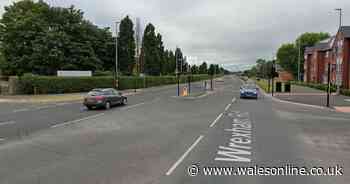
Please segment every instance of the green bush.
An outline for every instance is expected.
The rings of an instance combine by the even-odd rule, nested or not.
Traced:
[[[291,82],[291,84],[296,85],[298,85],[312,88],[317,89],[324,91],[327,91],[328,87],[326,84],[311,83],[307,83],[303,82],[302,82],[295,81]],[[336,86],[332,85],[331,86],[331,92],[336,92]]]
[[[350,90],[348,89],[341,89],[340,93],[343,95],[348,96],[350,96]]]
[[[100,76],[113,76],[113,72],[109,71],[95,71],[93,74],[93,76],[97,76],[95,77]]]
[[[94,88],[113,88],[113,76],[97,77],[56,77],[25,75],[19,79],[18,88],[21,94],[55,94],[66,93],[85,92],[89,91]],[[119,79],[119,89],[123,90],[128,89],[140,88],[156,86],[173,84],[177,83],[177,76],[148,76],[144,78],[140,77],[126,76],[120,76]],[[191,77],[193,82],[203,80],[209,79],[209,75],[195,75]],[[181,76],[180,80],[181,84],[187,82],[187,76]]]

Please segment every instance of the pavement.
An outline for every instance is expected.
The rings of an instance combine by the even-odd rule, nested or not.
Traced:
[[[319,90],[303,86],[293,85],[292,88],[291,93],[276,93],[274,96],[279,99],[282,100],[312,105],[321,106],[325,107],[327,104],[327,96],[326,92]],[[350,113],[350,97],[342,95],[331,94],[330,97],[330,107],[340,112]]]
[[[292,183],[335,183],[346,184],[350,179],[348,172],[350,168],[350,115],[333,111],[273,101],[271,98],[261,96],[259,100],[239,99],[240,80],[234,76],[225,76],[222,82],[217,82],[214,91],[202,98],[173,98],[176,93],[176,86],[156,87],[131,96],[128,105],[117,107],[107,111],[80,111],[81,104],[68,104],[40,110],[12,112],[19,107],[1,106],[0,136],[4,138],[0,144],[0,184],[36,184],[40,183],[61,184],[125,184],[136,183],[140,184],[187,183],[264,183],[269,184]],[[262,176],[253,175],[247,176],[211,174],[204,169],[217,168],[259,167],[263,169],[270,167],[282,167],[288,165],[308,169],[315,166],[326,168],[330,166],[340,166],[342,176]],[[11,138],[14,134],[13,127],[21,127],[32,131],[18,137]]]

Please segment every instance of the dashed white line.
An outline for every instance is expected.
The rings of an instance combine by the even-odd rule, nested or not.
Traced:
[[[55,106],[49,105],[45,106],[37,107],[36,110],[39,110],[46,109],[54,107]]]
[[[221,113],[212,123],[210,126],[210,128],[214,127],[214,126],[220,119],[223,115],[223,113]]]
[[[13,111],[14,113],[21,112],[29,111],[29,109],[28,108],[25,108],[21,109],[17,109]]]
[[[7,140],[4,138],[0,138],[0,142]]]
[[[0,126],[9,125],[17,123],[14,121],[7,121],[5,122],[0,122]]]
[[[126,108],[122,108],[122,110],[126,110],[140,106],[146,104],[144,103],[141,103],[137,104],[125,107]]]
[[[236,102],[236,98],[233,98],[232,101],[232,103],[235,103]]]
[[[176,168],[186,157],[194,148],[201,140],[204,136],[202,135],[200,135],[196,140],[187,150],[172,166],[166,173],[167,176],[171,175],[172,173]]]
[[[55,128],[64,126],[80,122],[81,121],[82,121],[95,118],[105,115],[105,113],[102,113],[94,115],[79,119],[71,121],[66,122],[64,123],[58,124],[51,126],[51,128]]]
[[[226,112],[231,106],[231,104],[228,104],[225,109]]]

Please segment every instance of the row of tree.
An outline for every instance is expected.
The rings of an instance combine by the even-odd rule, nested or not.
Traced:
[[[44,75],[55,75],[57,70],[81,70],[104,71],[114,71],[115,64],[116,42],[116,38],[112,36],[110,28],[99,28],[84,18],[83,12],[71,6],[70,8],[53,7],[41,0],[37,2],[30,0],[22,0],[5,7],[5,12],[0,20],[0,39],[1,45],[0,50],[4,58],[0,60],[0,69],[5,73],[9,75],[21,75],[24,73],[32,73]],[[191,72],[195,74],[206,74],[212,70],[216,73],[221,73],[225,71],[217,65],[208,65],[204,62],[199,66],[194,65],[190,66],[187,61],[180,48],[178,48],[174,51],[165,49],[161,34],[156,32],[155,26],[150,23],[146,26],[143,35],[142,44],[139,56],[136,55],[136,49],[134,24],[128,15],[120,23],[118,37],[118,68],[123,74],[128,75],[143,73],[150,75],[172,75],[176,72]]]
[[[300,72],[303,73],[304,59],[304,54],[305,48],[313,46],[317,43],[330,37],[329,33],[319,32],[321,33],[311,33],[307,32],[302,34],[296,39],[294,43],[286,43],[282,44],[280,48],[277,51],[277,58],[276,63],[280,65],[283,69],[288,71],[293,74],[295,78],[297,78],[298,72],[298,64],[300,58]],[[252,69],[245,72],[247,75],[260,77],[261,78],[270,78],[272,74],[272,61],[267,60],[263,59],[257,59],[256,64]]]

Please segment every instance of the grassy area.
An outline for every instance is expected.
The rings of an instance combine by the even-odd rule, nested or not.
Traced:
[[[266,92],[268,92],[268,80],[262,79],[259,80],[259,81],[255,79],[253,79],[259,87],[265,91]]]

